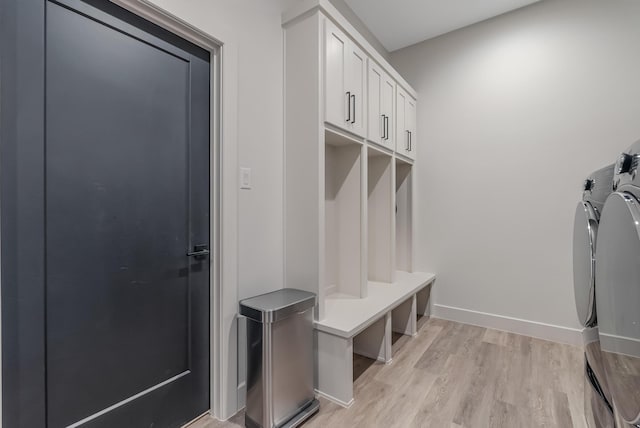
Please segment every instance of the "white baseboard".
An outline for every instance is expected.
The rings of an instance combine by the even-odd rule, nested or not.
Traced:
[[[431,316],[435,318],[439,318],[488,328],[510,332],[556,342],[568,344],[582,347],[584,344],[583,329],[578,329],[554,325],[493,314],[436,304],[434,304]]]
[[[353,398],[347,403],[332,396],[315,389],[315,392],[317,396],[322,397],[332,402],[341,406],[341,407],[348,408],[352,406],[354,402]]]
[[[620,354],[637,358],[640,353],[640,340],[630,337],[625,337],[608,334],[600,334],[600,341],[601,347],[604,351],[606,349],[614,351],[616,354]]]

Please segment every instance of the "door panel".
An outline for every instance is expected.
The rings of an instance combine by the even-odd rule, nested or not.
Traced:
[[[381,108],[383,112],[387,117],[387,138],[385,145],[393,150],[395,147],[395,138],[396,134],[395,129],[395,121],[396,119],[394,99],[395,99],[396,85],[394,81],[385,73],[383,73],[383,77],[381,93],[381,102],[382,106]]]
[[[348,80],[348,85],[347,90],[351,92],[352,96],[352,115],[350,123],[350,130],[354,133],[362,137],[366,137],[366,89],[367,59],[366,54],[352,42],[349,42],[348,49],[348,62],[347,66]]]
[[[601,394],[601,388],[598,380],[594,376],[592,369],[585,360],[584,396],[584,403],[585,417],[588,428],[615,428],[613,414],[609,405],[605,399]]]
[[[350,103],[346,80],[347,72],[346,68],[347,48],[348,41],[346,35],[339,30],[332,23],[327,20],[325,25],[325,121],[343,128],[347,127],[347,119],[350,113],[349,109]]]
[[[577,314],[581,323],[584,327],[589,327],[593,325],[595,321],[595,248],[598,224],[595,213],[590,204],[580,201],[576,208],[574,220],[573,247],[573,263],[574,295],[576,303]]]
[[[44,86],[44,2],[31,0],[1,0],[0,5],[0,161],[1,254],[2,378],[2,419],[0,425],[6,428],[28,428],[45,426],[45,371],[44,255],[44,110],[43,106]]]
[[[209,97],[209,64],[199,56],[132,27],[124,21],[81,2],[71,1],[62,3],[47,2],[46,49],[46,329],[47,415],[49,427],[70,426],[91,417],[87,426],[177,426],[206,411],[209,406],[208,379],[209,261],[189,259],[185,254],[197,244],[209,245]]]
[[[369,61],[367,104],[368,106],[368,115],[367,119],[368,131],[368,139],[392,150],[396,147],[394,143],[395,139],[394,121],[395,113],[393,107],[393,101],[395,93],[395,84],[391,78],[376,64],[372,61]]]
[[[608,197],[603,209],[599,225],[596,256],[596,297],[599,334],[604,366],[614,406],[618,415],[630,424],[640,424],[640,314],[638,310],[640,303],[640,205],[634,196],[625,192],[615,192]]]
[[[408,96],[398,85],[396,93],[396,152],[403,155],[408,156],[408,144],[407,111]]]
[[[383,144],[385,133],[384,125],[385,121],[383,115],[385,114],[382,107],[382,100],[383,82],[382,71],[374,64],[371,61],[369,65],[368,78],[368,137],[369,140],[378,144]]]
[[[407,154],[409,158],[414,159],[416,158],[417,146],[417,142],[416,109],[416,101],[408,95],[407,100],[407,105],[405,122],[409,133],[409,148]]]

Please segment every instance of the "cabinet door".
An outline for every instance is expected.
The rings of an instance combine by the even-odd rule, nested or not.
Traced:
[[[412,159],[416,159],[416,148],[417,144],[416,131],[416,101],[410,95],[407,99],[407,104],[405,120],[409,134],[409,141],[408,156]]]
[[[348,78],[347,89],[351,96],[350,104],[351,110],[350,121],[350,131],[362,137],[366,137],[366,133],[367,129],[366,124],[366,94],[367,56],[363,51],[352,42],[349,42],[347,53],[347,73]]]
[[[392,149],[395,149],[396,134],[395,129],[395,122],[396,118],[395,107],[395,101],[396,85],[394,80],[384,72],[381,88],[381,108],[382,114],[386,117],[385,122],[386,120],[385,138],[384,145]]]
[[[407,117],[408,100],[409,96],[401,87],[397,86],[396,93],[396,152],[407,157],[409,153],[409,137],[406,117]]]
[[[325,23],[325,83],[324,87],[325,95],[325,121],[343,128],[347,128],[347,119],[350,119],[350,101],[347,92],[347,52],[349,41],[345,34],[327,20]]]
[[[382,103],[383,82],[384,80],[382,71],[377,65],[370,61],[368,75],[368,90],[367,99],[368,111],[368,131],[367,135],[369,140],[375,143],[380,144],[386,141],[385,116]]]

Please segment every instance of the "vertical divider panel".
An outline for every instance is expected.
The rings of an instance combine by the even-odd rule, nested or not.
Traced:
[[[353,339],[342,338],[316,329],[315,334],[315,342],[317,346],[318,361],[314,375],[315,379],[316,391],[345,407],[349,407],[353,402]]]
[[[391,178],[392,182],[391,195],[392,224],[391,229],[391,255],[392,277],[392,282],[395,282],[396,276],[396,271],[398,270],[397,257],[397,208],[397,197],[396,193],[397,183],[397,167],[396,158],[394,154],[391,164]]]
[[[368,280],[367,276],[368,268],[368,243],[369,241],[368,226],[369,213],[367,201],[368,187],[368,181],[367,181],[369,165],[367,159],[368,150],[366,144],[363,144],[361,148],[361,153],[360,157],[361,161],[361,184],[360,193],[361,229],[360,276],[360,297],[364,298],[368,296]]]

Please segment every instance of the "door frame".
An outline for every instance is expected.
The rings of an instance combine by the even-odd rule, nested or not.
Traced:
[[[210,144],[211,216],[210,239],[212,251],[210,267],[210,414],[223,421],[234,415],[238,409],[238,349],[237,345],[238,327],[237,323],[238,281],[238,173],[237,114],[237,68],[238,48],[233,36],[229,34],[212,35],[198,28],[147,0],[110,0],[110,1],[143,18],[202,48],[210,53],[211,76],[210,81]],[[0,24],[5,24],[30,7],[18,10],[26,0],[0,0]],[[9,106],[13,95],[11,86],[17,81],[11,73],[0,73],[0,96],[6,98],[9,92]],[[2,428],[4,396],[3,371],[0,368],[0,428]],[[17,121],[12,112],[1,108],[0,123]],[[0,203],[0,221],[8,208],[4,203]],[[0,147],[8,143],[2,139],[13,134],[9,133],[0,136]],[[0,47],[5,54],[13,40]],[[0,294],[0,332],[3,307]],[[4,260],[12,255],[0,254],[0,263]],[[3,362],[2,345],[4,340],[0,340],[0,354]],[[6,202],[4,193],[0,202]],[[4,185],[0,181],[0,186],[4,191]],[[15,52],[10,52],[12,59]],[[31,34],[20,34],[27,37]]]

